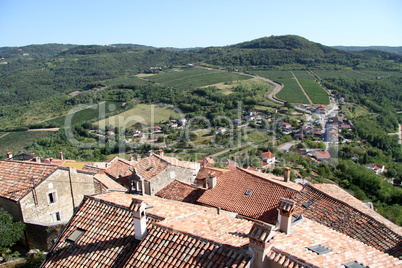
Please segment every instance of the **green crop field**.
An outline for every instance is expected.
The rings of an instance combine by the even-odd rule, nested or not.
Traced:
[[[300,79],[299,81],[310,98],[314,104],[330,104],[328,94],[318,83],[314,82],[316,81]]]
[[[0,137],[0,159],[6,158],[6,152],[11,152],[15,155],[23,150],[23,148],[31,144],[36,140],[42,138],[47,137],[55,133],[51,131],[20,131],[16,132],[10,132],[5,135],[3,131]]]
[[[158,123],[163,122],[168,120],[170,116],[177,118],[183,116],[178,113],[174,110],[167,107],[164,107],[152,104],[138,104],[133,108],[123,112],[117,115],[109,117],[100,121],[99,121],[94,124],[99,124],[107,126],[119,127],[123,127],[127,128],[139,122],[146,124],[149,126],[151,122]]]
[[[146,81],[145,80],[138,77],[132,77],[130,78],[121,78],[113,79],[105,81],[105,84],[109,86],[122,85],[120,84],[129,85],[145,85],[149,83],[150,82]]]
[[[287,101],[294,103],[304,103],[309,104],[310,102],[309,101],[300,87],[295,79],[276,79],[276,81],[283,84],[284,86],[282,90],[277,94],[276,93],[276,97],[282,100]]]
[[[305,70],[296,70],[292,72],[294,73],[294,74],[300,81],[300,79],[315,80],[315,79],[310,73]]]
[[[340,70],[313,70],[313,71],[320,79],[335,78],[342,78],[361,79],[375,79],[375,76],[364,72],[356,71],[349,69],[344,69]]]
[[[189,69],[183,69],[179,71],[173,71],[150,76],[145,78],[153,82],[163,84],[168,86],[172,86],[179,89],[188,89],[201,87],[215,84],[223,82],[229,82],[234,81],[251,79],[252,77],[236,73],[233,73],[221,71],[211,70],[196,68]]]
[[[284,79],[293,78],[293,76],[291,72],[289,71],[275,71],[257,70],[252,70],[251,73],[258,75],[262,77],[274,80],[279,79]]]
[[[123,111],[122,104],[121,102],[116,102],[108,101],[98,105],[86,106],[82,105],[83,109],[79,110],[72,114],[71,121],[73,125],[98,120],[101,115],[105,112],[105,116],[108,114],[112,113],[114,114]],[[62,127],[66,122],[67,115],[59,117],[47,121],[49,124]]]

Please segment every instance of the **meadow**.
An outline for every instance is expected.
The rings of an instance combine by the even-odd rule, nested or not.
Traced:
[[[152,122],[155,123],[159,123],[164,122],[168,120],[170,116],[177,118],[185,115],[181,114],[170,108],[161,105],[153,104],[138,104],[133,108],[128,110],[121,113],[96,122],[93,124],[97,125],[101,125],[117,127],[123,127],[123,126],[127,128],[139,122],[141,122],[149,126]]]
[[[17,131],[15,132],[10,132],[6,133],[2,132],[0,136],[0,153],[1,159],[5,158],[7,152],[11,152],[15,155],[23,150],[23,148],[31,144],[38,139],[47,137],[51,136],[54,132],[50,131]]]
[[[179,71],[172,71],[146,77],[149,81],[185,90],[188,89],[202,87],[219,83],[223,82],[227,82],[252,79],[250,78],[252,77],[240,74],[222,71],[210,70],[198,68],[192,68],[188,69],[183,69]]]
[[[276,95],[276,97],[282,100],[287,101],[294,103],[304,103],[309,104],[310,102],[309,101],[300,87],[295,79],[276,79],[276,81],[284,85],[284,86],[281,91],[279,91]]]
[[[299,79],[299,81],[310,98],[314,104],[330,104],[328,94],[317,82],[311,80]]]

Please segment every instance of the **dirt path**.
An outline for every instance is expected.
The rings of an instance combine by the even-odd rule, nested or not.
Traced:
[[[299,85],[303,92],[309,101],[311,105],[312,104],[313,104],[312,100],[310,98],[303,87],[302,86],[301,84],[293,72],[291,71],[292,74],[295,79]]]
[[[233,150],[241,148],[246,146],[254,144],[252,142],[248,142],[240,146],[233,148],[229,148],[225,150],[219,152],[208,156],[208,157],[212,158],[220,155],[230,151],[231,150]]]
[[[9,132],[6,133],[0,136],[0,138],[2,138],[9,134]]]
[[[30,129],[27,131],[52,131],[54,132],[59,131],[60,128],[42,128],[40,129]]]
[[[399,128],[398,132],[394,133],[389,133],[389,135],[398,135],[399,137],[399,144],[401,144],[402,146],[402,124],[399,124]]]

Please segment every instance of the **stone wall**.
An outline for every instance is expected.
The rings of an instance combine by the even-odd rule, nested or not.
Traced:
[[[188,183],[193,183],[193,170],[191,169],[183,168],[175,166],[170,166],[165,169],[165,170],[161,172],[150,180],[150,195],[154,195],[160,190],[172,182],[172,181],[177,180]]]

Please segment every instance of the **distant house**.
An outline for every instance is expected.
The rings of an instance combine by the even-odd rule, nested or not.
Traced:
[[[329,152],[327,151],[315,151],[314,153],[313,151],[313,156],[314,156],[316,160],[321,161],[327,161],[331,159],[331,156]]]
[[[235,124],[239,124],[237,125],[241,124],[241,119],[234,119],[233,122]]]
[[[258,156],[262,159],[261,160],[269,164],[271,164],[275,162],[275,156],[270,150],[267,152],[262,153]]]
[[[368,169],[372,170],[378,175],[384,172],[385,170],[385,166],[377,164],[371,163],[365,165]]]
[[[183,127],[186,123],[187,121],[187,119],[185,117],[181,117],[183,118],[179,118],[178,121]]]

